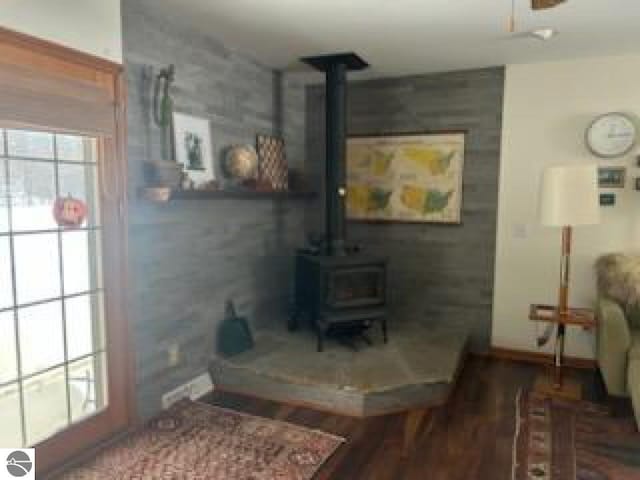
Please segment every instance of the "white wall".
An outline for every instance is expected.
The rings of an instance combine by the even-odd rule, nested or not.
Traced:
[[[28,34],[120,63],[122,62],[122,44],[120,0],[0,0],[0,26]]]
[[[539,227],[537,219],[538,190],[543,167],[554,164],[596,162],[602,165],[623,165],[628,167],[629,177],[640,176],[634,157],[640,153],[640,147],[621,160],[599,160],[588,152],[584,140],[585,129],[596,115],[612,111],[624,111],[640,117],[640,56],[625,56],[574,61],[508,66],[506,71],[496,268],[492,343],[496,347],[536,351],[535,327],[527,318],[529,303],[556,303],[559,276],[560,230]],[[571,301],[574,306],[591,306],[595,297],[595,279],[592,267],[598,255],[605,252],[629,250],[640,244],[640,193],[633,190],[633,179],[628,177],[626,189],[617,191],[617,207],[603,208],[603,222],[600,226],[575,228]],[[567,354],[591,359],[594,354],[594,336],[578,329],[570,329]]]

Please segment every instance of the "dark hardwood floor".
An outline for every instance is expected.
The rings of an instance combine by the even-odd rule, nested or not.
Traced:
[[[457,387],[447,407],[434,412],[421,430],[415,448],[409,456],[403,458],[402,451],[404,417],[399,415],[359,420],[271,402],[222,393],[213,394],[208,400],[213,404],[260,416],[278,419],[343,436],[348,440],[318,473],[317,480],[511,480],[512,449],[515,421],[515,400],[520,389],[531,387],[536,375],[542,369],[538,366],[471,356],[466,364]],[[594,401],[604,398],[594,371],[574,371],[573,374],[583,382],[585,398]]]

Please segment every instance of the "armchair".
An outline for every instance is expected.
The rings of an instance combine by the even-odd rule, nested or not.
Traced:
[[[597,307],[598,326],[597,357],[599,367],[608,393],[613,396],[631,397],[639,429],[640,427],[640,310],[635,302],[629,299],[635,298],[636,292],[640,287],[640,282],[635,283],[633,272],[630,273],[629,264],[640,263],[640,257],[617,255],[608,255],[598,260],[597,266],[600,295]]]

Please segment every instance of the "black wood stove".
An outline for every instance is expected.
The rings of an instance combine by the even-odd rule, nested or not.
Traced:
[[[325,234],[321,242],[312,249],[299,250],[296,258],[295,299],[295,309],[289,323],[289,329],[295,329],[302,314],[309,316],[318,334],[318,351],[322,351],[324,339],[330,331],[350,335],[361,335],[377,321],[381,324],[385,343],[387,339],[386,317],[387,301],[386,277],[387,259],[372,257],[359,253],[359,249],[346,243],[345,201],[346,193],[346,115],[347,71],[367,69],[368,64],[354,53],[304,58],[304,62],[326,73],[326,187]]]

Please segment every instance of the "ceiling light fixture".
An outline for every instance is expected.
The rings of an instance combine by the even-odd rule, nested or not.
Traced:
[[[529,32],[531,36],[538,39],[543,41],[547,41],[551,39],[556,36],[558,32],[555,29],[546,27],[547,28],[539,28],[532,30]]]
[[[561,4],[566,2],[566,0],[532,0],[531,4],[533,10],[541,10],[546,9],[553,8]]]
[[[535,11],[550,9],[558,6],[568,1],[566,0],[531,0],[531,9]],[[511,0],[511,13],[508,20],[507,27],[507,31],[510,33],[515,33],[516,29],[516,0]],[[548,40],[554,36],[555,32],[553,32],[549,35],[547,31],[543,36],[533,32],[535,36],[544,40]],[[549,30],[548,28],[543,30]]]

